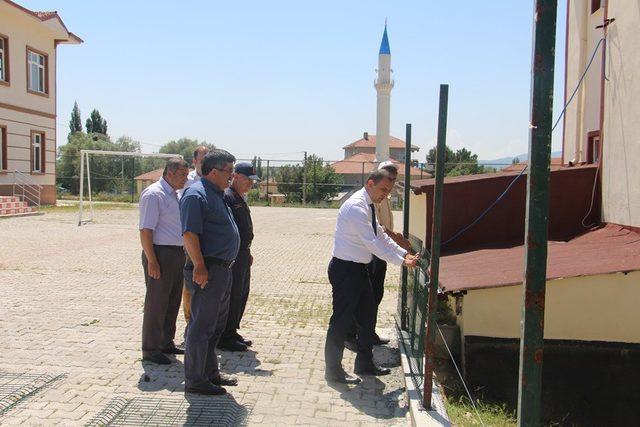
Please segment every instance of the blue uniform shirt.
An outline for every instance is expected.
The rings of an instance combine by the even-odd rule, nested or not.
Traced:
[[[239,250],[240,242],[239,232],[230,210],[223,200],[223,191],[206,179],[202,179],[187,189],[180,200],[180,214],[182,226],[182,233],[189,232],[199,235],[201,252],[203,256],[213,257],[228,261],[235,260]]]

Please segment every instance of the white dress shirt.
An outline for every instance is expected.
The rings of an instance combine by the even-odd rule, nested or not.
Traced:
[[[370,263],[373,258],[372,254],[388,262],[398,265],[402,264],[407,251],[399,246],[387,236],[383,229],[376,220],[375,226],[377,233],[375,235],[372,220],[372,210],[370,206],[373,202],[364,187],[351,196],[341,207],[338,214],[334,243],[333,256],[343,260],[366,264]]]
[[[140,218],[139,223],[139,229],[149,229],[153,231],[153,244],[160,245],[183,246],[183,240],[182,235],[178,197],[175,190],[161,177],[158,181],[148,186],[141,194],[139,201]]]

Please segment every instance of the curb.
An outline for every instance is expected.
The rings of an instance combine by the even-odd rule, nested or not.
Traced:
[[[449,427],[451,426],[448,415],[446,411],[442,394],[440,387],[434,380],[433,384],[432,405],[434,409],[430,410],[425,410],[422,405],[422,394],[413,381],[411,374],[408,356],[405,351],[405,346],[409,346],[408,334],[400,330],[396,323],[396,329],[401,357],[401,363],[403,370],[403,378],[408,399],[411,424],[413,426],[444,426]]]

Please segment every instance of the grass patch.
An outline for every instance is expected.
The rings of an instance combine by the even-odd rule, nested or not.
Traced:
[[[54,213],[59,212],[78,212],[78,205],[74,204],[75,205],[44,205],[40,206],[38,210],[42,212]],[[137,209],[137,205],[132,204],[106,203],[100,204],[94,204],[93,207],[94,210],[102,211],[107,210],[124,210]],[[88,206],[84,210],[89,211]]]
[[[455,426],[480,426],[481,424],[473,407],[467,397],[448,397],[445,401],[445,405],[452,424]],[[488,426],[515,426],[517,422],[515,414],[504,404],[497,404],[487,403],[477,400],[476,406],[484,424]]]

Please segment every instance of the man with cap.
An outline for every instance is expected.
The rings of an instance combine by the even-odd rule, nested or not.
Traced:
[[[254,237],[252,220],[249,207],[245,199],[254,181],[259,181],[254,167],[249,162],[240,162],[235,165],[235,174],[230,186],[224,191],[224,200],[231,210],[240,234],[240,249],[232,269],[232,285],[229,310],[226,327],[218,345],[219,348],[230,351],[246,351],[248,346],[251,346],[252,342],[243,338],[238,332],[249,294],[250,284],[250,270],[253,260],[250,250],[251,243]]]

